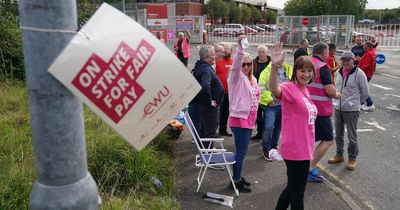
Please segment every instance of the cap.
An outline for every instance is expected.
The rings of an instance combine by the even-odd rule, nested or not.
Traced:
[[[341,59],[354,59],[354,54],[353,53],[349,51],[346,51],[342,53]]]

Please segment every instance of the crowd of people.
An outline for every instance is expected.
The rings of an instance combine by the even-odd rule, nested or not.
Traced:
[[[234,55],[232,45],[228,43],[202,46],[199,51],[200,58],[191,72],[201,86],[201,90],[189,104],[189,112],[195,127],[201,138],[214,138],[218,136],[233,136],[235,147],[235,163],[233,167],[233,180],[237,189],[244,193],[251,193],[250,183],[241,175],[250,140],[260,140],[261,156],[268,161],[273,161],[269,154],[272,149],[278,150],[286,165],[288,182],[279,198],[276,209],[287,209],[290,204],[292,209],[304,209],[303,198],[307,181],[322,182],[326,179],[317,171],[317,164],[336,140],[336,155],[328,160],[329,165],[344,162],[344,134],[346,125],[349,142],[347,152],[348,157],[347,170],[355,170],[358,152],[357,135],[357,125],[361,109],[372,111],[375,107],[369,93],[368,82],[372,79],[375,69],[375,49],[378,44],[375,40],[363,42],[362,37],[357,37],[355,46],[349,51],[343,51],[338,62],[335,57],[337,47],[328,40],[314,44],[309,54],[309,43],[307,39],[302,40],[294,55],[295,59],[293,66],[285,62],[285,52],[280,42],[274,45],[269,56],[267,45],[260,45],[257,49],[257,56],[254,60],[242,47],[241,40],[246,37],[242,34],[238,39],[238,46]],[[188,37],[181,33],[175,45],[176,53],[183,64],[187,66],[187,57]],[[211,142],[202,142],[202,146],[212,148]],[[331,120],[333,114],[335,119],[334,127]],[[224,170],[214,165],[213,169]],[[253,130],[257,133],[252,137]],[[229,133],[229,127],[233,134]],[[333,128],[336,132],[334,137]]]

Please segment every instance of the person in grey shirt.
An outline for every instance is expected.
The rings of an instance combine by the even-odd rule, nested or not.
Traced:
[[[344,161],[343,155],[344,151],[344,127],[346,124],[349,142],[347,151],[349,160],[346,168],[353,171],[356,167],[356,159],[358,155],[357,132],[357,125],[360,113],[360,109],[361,103],[367,99],[369,95],[369,89],[366,75],[361,69],[354,65],[354,53],[346,51],[341,55],[342,66],[336,74],[336,79],[335,83],[336,89],[340,91],[342,98],[334,101],[333,106],[335,110],[335,127],[336,135],[335,139],[336,143],[336,155],[327,162],[333,165]]]

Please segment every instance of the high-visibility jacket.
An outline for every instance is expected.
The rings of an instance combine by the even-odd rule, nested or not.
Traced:
[[[273,101],[272,92],[269,90],[268,85],[269,80],[270,76],[271,68],[271,63],[261,72],[258,83],[260,90],[261,94],[260,95],[260,99],[259,103],[265,106],[267,106]],[[286,74],[289,79],[291,79],[293,72],[293,67],[290,65],[285,63],[282,65],[285,70]]]
[[[325,90],[324,86],[322,83],[320,75],[320,70],[322,67],[328,65],[324,62],[315,57],[312,57],[312,61],[315,67],[315,78],[314,82],[313,82],[307,86],[308,92],[309,90],[310,97],[316,106],[318,110],[318,116],[331,116],[332,114],[332,101],[331,97],[329,97]]]
[[[187,39],[185,37],[182,41],[181,47],[182,49],[184,59],[185,58],[189,58],[190,56],[190,47]],[[175,48],[178,48],[178,43],[179,39],[177,39],[174,45]],[[178,52],[176,52],[177,57],[178,56]]]

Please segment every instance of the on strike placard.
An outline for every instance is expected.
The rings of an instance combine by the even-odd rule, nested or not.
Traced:
[[[162,44],[146,29],[116,9],[105,3],[99,9],[57,58],[48,71],[74,93],[99,116],[119,133],[130,143],[139,150],[149,143],[184,106],[196,95],[200,88],[197,82],[171,51]]]

